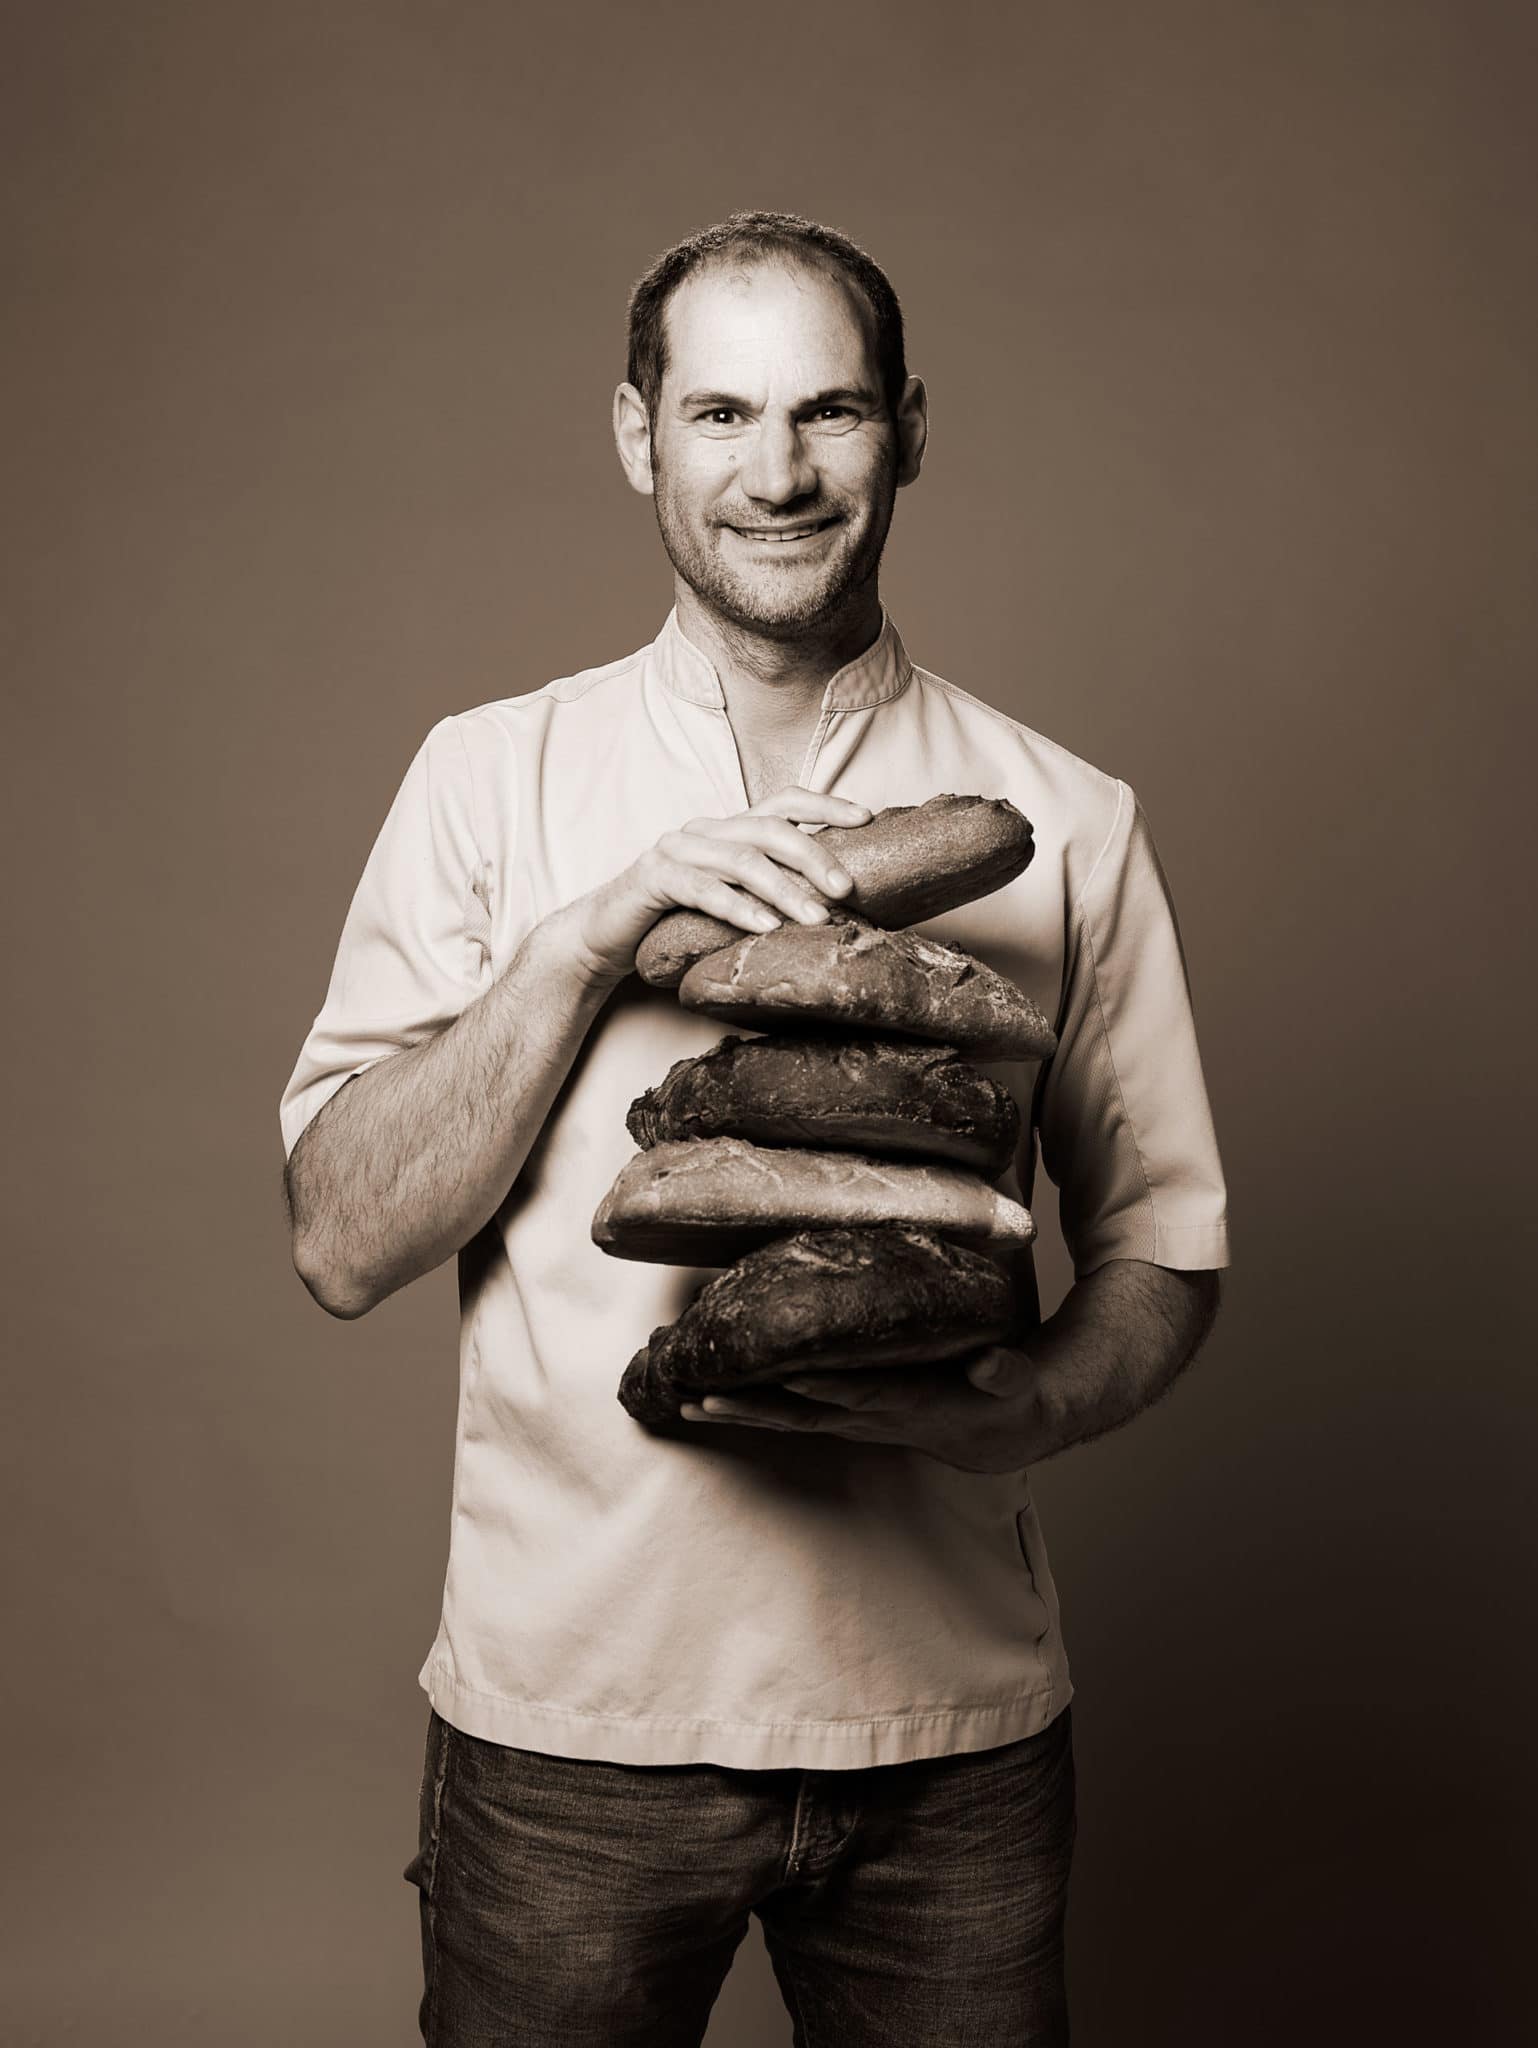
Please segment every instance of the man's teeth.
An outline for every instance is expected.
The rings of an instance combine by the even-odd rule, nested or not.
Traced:
[[[789,541],[809,536],[821,530],[827,522],[817,521],[805,525],[778,529],[738,529],[747,537],[763,540],[778,541]]]

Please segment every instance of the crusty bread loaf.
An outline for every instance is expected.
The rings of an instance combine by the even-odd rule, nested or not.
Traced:
[[[813,1029],[795,1035],[727,1036],[713,1050],[675,1063],[662,1082],[632,1102],[626,1125],[639,1147],[732,1135],[756,1144],[854,1149],[882,1156],[940,1158],[995,1180],[1010,1166],[1020,1137],[1020,1109],[1008,1091],[947,1046],[883,1035],[852,1036]]]
[[[820,846],[849,873],[854,888],[840,901],[874,924],[892,928],[915,924],[993,892],[1025,870],[1035,852],[1031,824],[1009,800],[942,793],[917,806],[890,806],[861,826],[824,826],[816,833]],[[642,942],[636,957],[636,971],[650,986],[676,987],[693,963],[741,937],[740,927],[691,909],[679,909],[661,918]]]
[[[660,1263],[724,1266],[775,1237],[806,1228],[903,1222],[948,1238],[1001,1248],[1027,1244],[1036,1233],[1028,1210],[965,1169],[941,1163],[879,1160],[857,1152],[759,1146],[731,1137],[658,1143],[625,1163],[594,1215],[592,1241],[614,1256]]]
[[[961,949],[908,931],[886,931],[839,910],[823,925],[788,922],[767,933],[747,935],[689,968],[678,988],[681,1005],[733,1023],[773,1030],[793,1020],[817,1020],[851,1030],[891,1032],[945,1044],[978,1058],[1026,1060],[1048,1058],[1057,1045],[1050,1025],[1025,992]]]
[[[784,1378],[798,1371],[940,1364],[1006,1340],[1012,1329],[1014,1302],[1009,1278],[988,1257],[913,1226],[812,1229],[780,1238],[743,1258],[707,1283],[675,1322],[655,1329],[622,1374],[617,1397],[632,1417],[655,1427],[675,1421],[682,1399]]]

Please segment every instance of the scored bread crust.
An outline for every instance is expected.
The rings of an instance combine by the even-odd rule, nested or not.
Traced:
[[[724,1266],[775,1237],[806,1228],[905,1222],[942,1236],[1002,1249],[1023,1247],[1036,1236],[1029,1210],[965,1169],[940,1162],[881,1160],[852,1151],[760,1146],[731,1137],[659,1143],[627,1160],[594,1214],[592,1241],[614,1256],[658,1263]]]
[[[806,1032],[748,1038],[733,1033],[708,1052],[675,1062],[662,1082],[633,1101],[625,1121],[632,1136],[643,1149],[661,1142],[733,1136],[756,1144],[848,1148],[884,1156],[940,1158],[996,1180],[1013,1160],[1022,1125],[1019,1106],[1006,1088],[970,1064],[951,1046],[881,1035]]]
[[[1029,866],[1035,850],[1031,823],[1010,800],[946,793],[918,805],[890,805],[859,826],[823,826],[814,834],[820,845],[850,875],[853,886],[842,902],[876,925],[899,927],[921,922],[998,890]],[[655,987],[676,987],[692,964],[742,936],[740,927],[693,909],[678,909],[661,918],[641,942],[634,963],[641,979]]]
[[[975,1057],[1022,1060],[1047,1058],[1056,1050],[1056,1038],[1045,1017],[1025,992],[963,949],[908,931],[889,931],[837,909],[824,924],[809,925],[791,920],[768,932],[749,935],[693,964],[678,986],[682,1006],[732,1023],[774,1029],[794,1020],[810,1019],[851,1029],[883,1031],[943,1043]]]
[[[887,1224],[873,1227],[816,1229],[778,1238],[708,1281],[676,1321],[656,1328],[621,1376],[617,1398],[636,1421],[659,1426],[675,1419],[681,1399],[780,1378],[799,1371],[945,1363],[1004,1340],[1011,1332],[1015,1296],[1008,1276],[986,1256],[911,1225]]]

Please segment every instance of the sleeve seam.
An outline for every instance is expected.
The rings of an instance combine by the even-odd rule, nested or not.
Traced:
[[[486,864],[476,796],[473,766],[458,718],[452,714],[449,721],[452,726],[464,761],[468,787],[471,835],[475,845],[479,864],[484,868]]]
[[[458,716],[451,715],[449,721],[453,728],[463,759],[467,783],[470,830],[477,858],[475,871],[468,879],[460,901],[461,933],[461,959],[465,958],[476,945],[469,928],[468,899],[476,893],[476,883],[481,880],[488,891],[486,897],[481,899],[489,927],[491,919],[489,864],[485,856],[476,795],[473,765]],[[489,963],[491,950],[489,929],[485,952]],[[474,987],[477,977],[466,975],[467,985]]]
[[[1073,904],[1074,913],[1081,913],[1086,896],[1116,835],[1127,800],[1131,795],[1130,787],[1119,777],[1116,784],[1118,793],[1117,806],[1105,839],[1094,860]]]

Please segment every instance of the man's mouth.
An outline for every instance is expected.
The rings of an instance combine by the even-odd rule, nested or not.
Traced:
[[[776,526],[756,527],[732,525],[731,530],[748,539],[778,544],[783,544],[812,537],[836,523],[836,518],[831,516],[823,519]]]

